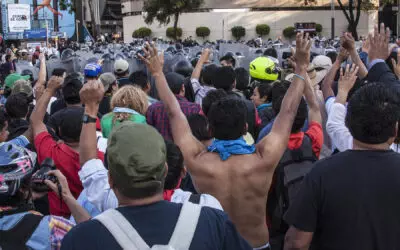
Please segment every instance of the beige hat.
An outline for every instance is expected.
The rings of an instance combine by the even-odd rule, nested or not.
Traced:
[[[314,81],[315,85],[320,83],[325,77],[328,73],[329,71],[332,67],[332,62],[330,58],[326,56],[322,55],[315,57],[312,62],[316,71],[316,75]]]
[[[115,73],[120,74],[125,72],[129,70],[129,64],[126,60],[120,59],[119,59],[115,62],[114,67],[114,69]]]
[[[28,97],[33,95],[33,89],[29,81],[24,80],[20,79],[22,80],[17,80],[14,84],[13,88],[12,89],[12,94],[25,93]]]
[[[117,80],[114,74],[112,73],[102,73],[104,74],[100,75],[99,79],[103,85],[104,86],[104,90],[107,91],[109,88],[109,86],[115,83],[116,83]]]

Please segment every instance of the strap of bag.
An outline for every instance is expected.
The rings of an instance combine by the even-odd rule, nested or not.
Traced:
[[[200,194],[191,194],[190,199],[189,197],[189,202],[196,204],[200,204],[201,196]]]
[[[196,230],[201,211],[201,206],[194,204],[190,202],[184,202],[183,206],[172,236],[168,245],[177,250],[189,249],[192,242],[193,237]]]
[[[130,223],[121,213],[114,209],[110,209],[105,212],[94,218],[101,222],[108,230],[113,236],[118,243],[123,249],[138,250],[142,250],[149,249],[149,247]]]
[[[6,250],[19,249],[26,249],[26,244],[29,240],[33,234],[43,218],[43,216],[30,213],[24,215],[22,219],[12,228],[9,230],[0,230],[0,249]]]

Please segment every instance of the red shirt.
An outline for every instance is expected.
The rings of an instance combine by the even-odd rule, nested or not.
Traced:
[[[297,149],[301,147],[303,141],[304,135],[306,133],[311,140],[312,144],[312,148],[315,155],[319,158],[323,143],[323,130],[321,124],[320,124],[316,122],[311,122],[309,125],[309,129],[304,133],[305,132],[300,132],[295,134],[291,134],[290,137],[288,144],[288,148],[291,150]]]
[[[81,169],[79,158],[79,153],[73,150],[64,143],[58,144],[47,131],[36,136],[34,141],[38,156],[38,163],[40,164],[47,158],[52,158],[57,168],[66,177],[70,189],[73,196],[77,199],[83,189],[82,184],[78,175],[78,171]],[[68,217],[70,216],[70,212],[67,206],[64,202],[61,203],[57,195],[53,192],[49,192],[48,196],[50,208],[50,214],[58,216]],[[98,158],[104,161],[104,155],[100,152],[98,152]]]

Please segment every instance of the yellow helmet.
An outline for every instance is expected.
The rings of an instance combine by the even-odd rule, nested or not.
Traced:
[[[275,81],[278,79],[279,75],[279,70],[277,69],[275,64],[270,58],[266,57],[258,57],[250,63],[250,74],[252,78],[262,80],[271,81]]]

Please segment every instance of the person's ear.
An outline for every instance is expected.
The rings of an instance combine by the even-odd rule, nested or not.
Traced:
[[[151,85],[148,81],[145,89],[145,91],[150,91],[151,89]]]
[[[165,166],[166,170],[164,175],[165,179],[168,174],[168,165],[166,161]]]
[[[108,179],[109,185],[111,189],[114,189],[114,182],[111,176],[109,170],[108,172]]]
[[[184,167],[181,172],[181,177],[182,179],[186,177],[187,173],[187,171],[186,167]]]
[[[245,126],[244,130],[243,135],[246,135],[248,131],[248,123],[246,123]]]
[[[184,84],[182,84],[181,91],[182,95],[185,95],[185,88]]]
[[[268,98],[269,97],[265,96],[260,99],[263,103],[266,103]]]

